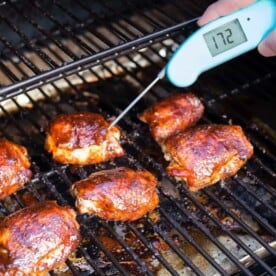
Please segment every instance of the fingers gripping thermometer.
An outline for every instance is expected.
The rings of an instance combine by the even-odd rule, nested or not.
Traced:
[[[186,87],[192,85],[201,73],[226,62],[257,47],[260,42],[276,27],[276,0],[260,0],[247,7],[225,16],[217,19],[207,24],[200,28],[182,43],[173,55],[165,67],[161,71],[150,85],[134,99],[126,109],[111,123],[110,127],[114,126],[156,83],[166,75],[169,81],[174,85],[178,87]]]

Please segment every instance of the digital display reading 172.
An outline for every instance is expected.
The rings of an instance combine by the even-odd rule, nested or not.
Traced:
[[[223,25],[204,34],[203,36],[210,52],[213,57],[217,55],[233,48],[247,41],[247,39],[238,19],[236,19],[232,21]]]

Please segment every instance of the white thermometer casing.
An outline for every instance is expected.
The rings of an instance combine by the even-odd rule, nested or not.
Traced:
[[[189,86],[195,82],[201,73],[228,61],[257,47],[260,42],[276,27],[276,0],[259,0],[251,5],[228,15],[221,17],[205,25],[200,28],[182,43],[173,55],[166,66],[165,71],[167,77],[170,82],[176,86],[181,87],[185,87]],[[233,31],[239,34],[233,34]],[[225,48],[230,47],[230,49]]]

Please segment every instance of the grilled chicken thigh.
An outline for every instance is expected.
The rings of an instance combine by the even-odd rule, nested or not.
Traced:
[[[89,177],[74,184],[71,189],[72,193],[76,198],[76,208],[82,213],[94,214],[104,219],[128,221],[129,220],[136,220],[155,208],[158,204],[159,200],[155,188],[157,184],[156,178],[150,173],[148,171],[142,170],[135,171],[129,168],[123,167],[119,167],[119,168],[92,173]]]
[[[28,158],[27,149],[24,147],[3,139],[0,139],[0,200],[7,196],[13,193],[30,180],[32,174],[30,170],[30,163]]]
[[[233,175],[238,171],[253,154],[253,147],[244,134],[240,126],[226,125],[201,125],[181,132],[169,138],[163,143],[162,148],[166,159],[171,161],[167,169],[167,173],[172,176],[183,179],[186,181],[191,191],[196,191],[204,187],[211,185],[220,180]]]
[[[75,213],[70,207],[62,207],[53,201],[45,201],[20,210],[6,217],[0,224],[0,275],[41,275],[65,261],[69,254],[76,249],[80,240],[80,236],[78,231],[79,226],[75,218]]]
[[[194,125],[201,117],[203,113],[204,109],[203,105],[197,97],[191,93],[183,93],[170,96],[166,99],[155,104],[146,110],[140,115],[139,114],[139,119],[144,122],[149,124],[149,127],[154,139],[159,143],[174,134],[181,130],[183,130]]]
[[[65,115],[61,115],[51,122],[45,144],[46,150],[52,153],[54,159],[60,163],[84,165],[97,163],[110,160],[116,157],[124,155],[124,151],[119,144],[120,136],[120,130],[116,127],[109,128],[109,123],[99,114],[85,112],[83,113],[76,113]]]

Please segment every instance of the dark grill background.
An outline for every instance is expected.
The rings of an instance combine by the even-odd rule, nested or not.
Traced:
[[[8,1],[2,4],[1,17],[1,97],[0,135],[27,147],[32,161],[33,180],[23,188],[1,202],[1,214],[4,216],[36,200],[54,199],[60,203],[74,205],[74,200],[68,192],[72,182],[86,177],[92,172],[118,166],[142,167],[152,172],[159,180],[160,206],[156,211],[133,223],[108,222],[91,216],[78,216],[83,237],[82,244],[66,263],[67,272],[56,271],[52,274],[72,273],[76,275],[107,275],[130,274],[136,275],[155,274],[162,275],[182,273],[209,274],[258,274],[265,273],[272,274],[275,269],[275,134],[275,58],[264,59],[254,51],[202,75],[197,83],[189,89],[201,98],[206,108],[205,114],[200,123],[240,124],[255,147],[254,157],[233,177],[195,194],[190,194],[183,183],[177,183],[165,174],[166,163],[159,147],[153,140],[146,125],[138,121],[137,114],[158,100],[176,92],[184,91],[173,87],[166,81],[162,81],[147,94],[119,124],[123,132],[122,145],[127,152],[126,156],[110,162],[85,167],[65,166],[55,163],[44,150],[45,130],[49,121],[59,114],[80,111],[98,112],[110,119],[118,114],[159,72],[178,43],[196,27],[194,23],[187,24],[182,23],[199,16],[207,5],[207,1],[188,2],[172,1],[90,1],[88,6],[82,1]],[[255,250],[263,247],[267,254],[260,255]],[[238,261],[245,255],[252,257],[245,261]],[[225,262],[219,261],[224,256]],[[236,244],[230,248],[230,243]]]

